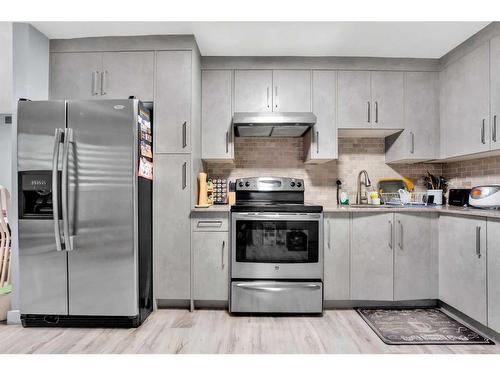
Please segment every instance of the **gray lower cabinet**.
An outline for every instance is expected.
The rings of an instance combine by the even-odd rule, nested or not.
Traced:
[[[458,60],[447,66],[442,75],[442,104],[441,133],[444,138],[441,144],[444,148],[442,152],[444,157],[448,158],[472,154],[490,150],[490,94],[489,43],[485,43]]]
[[[49,89],[49,99],[100,99],[101,89],[102,53],[84,52],[79,52],[75,53],[50,53],[50,60]]]
[[[350,213],[328,213],[324,215],[324,295],[324,300],[350,300]]]
[[[487,264],[488,286],[488,327],[500,333],[500,221],[496,220],[488,219],[487,226]]]
[[[439,219],[439,299],[484,325],[487,325],[487,285],[486,262],[487,258],[486,249],[486,219],[477,217],[464,217],[441,215]]]
[[[338,71],[338,128],[371,128],[371,79],[370,72],[366,71]]]
[[[273,112],[311,112],[311,70],[273,70]]]
[[[415,162],[436,159],[440,157],[439,148],[439,115],[439,78],[438,73],[434,72],[405,72],[406,89],[404,98],[404,130],[386,138],[386,150],[385,157],[387,163],[402,162]]]
[[[437,230],[438,218],[436,214],[420,213],[395,213],[394,230],[395,235],[394,248],[394,301],[428,299],[437,299],[438,295],[438,234]]]
[[[227,231],[193,231],[192,236],[193,266],[193,300],[228,301],[229,297],[229,267],[229,237]]]
[[[103,99],[124,99],[133,96],[143,101],[153,101],[154,87],[154,52],[107,52],[102,55],[103,62],[101,95]]]
[[[352,220],[351,247],[351,300],[368,300],[393,301],[393,261],[394,239],[394,231],[393,227],[394,217],[394,213],[352,213]]]
[[[232,98],[233,72],[230,70],[204,70],[202,76],[202,159],[209,160],[233,160],[234,151],[232,121]]]
[[[333,71],[312,71],[312,110],[318,120],[304,138],[305,161],[326,161],[338,158],[337,139],[337,131],[335,122],[336,114],[336,90],[337,72]]]
[[[190,179],[190,155],[182,154],[155,154],[154,204],[153,208],[154,222],[154,242],[155,278],[154,291],[156,299],[166,299],[185,300],[190,299],[191,261],[191,245],[190,240],[191,236],[190,215],[191,200]]]
[[[234,85],[234,112],[272,112],[273,108],[272,99],[273,101],[273,74],[272,70],[235,70]]]
[[[192,82],[192,51],[158,51],[156,57],[156,87],[154,119],[155,125],[155,152],[164,153],[191,153],[191,114],[192,92],[193,87]]]

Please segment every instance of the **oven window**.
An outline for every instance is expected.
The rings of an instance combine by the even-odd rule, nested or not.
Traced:
[[[316,221],[265,221],[237,220],[235,228],[236,232],[236,262],[243,262],[274,263],[314,263],[318,262],[319,250],[319,223]]]

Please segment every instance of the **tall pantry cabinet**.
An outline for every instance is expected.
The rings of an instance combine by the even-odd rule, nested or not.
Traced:
[[[50,99],[125,99],[132,95],[146,102],[153,101],[153,141],[154,161],[153,208],[154,295],[157,305],[170,306],[188,306],[191,300],[191,228],[190,211],[196,200],[197,175],[202,170],[201,157],[201,77],[200,54],[193,36],[142,36],[138,37],[114,37],[55,40],[50,41]]]

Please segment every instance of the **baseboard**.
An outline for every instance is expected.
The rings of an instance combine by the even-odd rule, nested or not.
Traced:
[[[11,310],[7,312],[7,323],[8,325],[12,325],[21,324],[21,321],[20,310]]]
[[[336,301],[328,300],[324,300],[324,309],[348,309],[366,307],[388,308],[393,307],[434,307],[438,306],[438,300],[434,299],[426,299],[422,300],[416,300],[394,301],[385,301],[349,300],[334,300]]]
[[[169,309],[167,308],[176,309],[184,308],[189,309],[190,307],[190,300],[172,299],[157,299],[156,302],[156,307],[159,309]]]
[[[465,325],[478,331],[489,338],[494,341],[497,345],[500,344],[500,333],[497,332],[473,319],[451,306],[444,302],[439,299],[438,305],[441,309],[458,321]]]

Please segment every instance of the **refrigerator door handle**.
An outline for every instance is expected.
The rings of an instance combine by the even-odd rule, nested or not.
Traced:
[[[52,191],[53,201],[52,203],[53,207],[54,235],[55,235],[56,249],[58,251],[63,251],[62,247],[60,230],[59,223],[59,188],[58,184],[59,182],[58,173],[59,153],[61,140],[61,136],[63,131],[64,130],[60,128],[56,128],[55,132],[53,153],[52,166]]]
[[[73,250],[73,240],[70,234],[69,224],[68,201],[68,161],[70,145],[73,141],[73,132],[71,128],[67,128],[64,133],[65,134],[64,138],[63,149],[61,186],[62,202],[63,233],[64,239],[65,250],[69,251]]]

